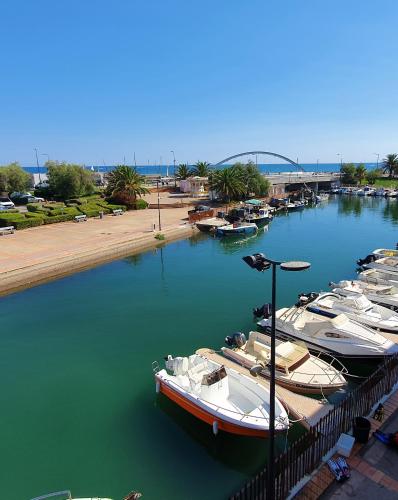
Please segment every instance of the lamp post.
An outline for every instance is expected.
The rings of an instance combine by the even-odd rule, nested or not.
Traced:
[[[262,253],[255,254],[243,257],[243,260],[252,268],[262,273],[272,267],[272,284],[271,325],[271,345],[270,368],[270,393],[269,434],[269,446],[268,467],[267,490],[267,498],[274,499],[275,497],[274,471],[274,451],[275,429],[275,336],[276,324],[275,326],[276,303],[276,271],[277,267],[286,271],[302,271],[308,269],[311,264],[307,262],[296,261],[286,262],[275,261],[265,257]]]
[[[160,208],[160,201],[159,184],[159,179],[156,180],[157,190],[157,198],[158,216],[158,223],[159,231],[161,231],[161,225]]]
[[[175,184],[174,188],[175,187],[176,189],[176,163],[175,154],[173,150],[169,151],[173,154],[173,172]]]
[[[39,179],[39,183],[41,183],[41,179],[40,168],[39,164],[38,153],[37,148],[34,148],[35,151],[36,161],[38,171]]]
[[[379,158],[380,154],[379,153],[375,153],[373,154],[377,156],[377,161],[376,170],[378,170],[379,162]]]

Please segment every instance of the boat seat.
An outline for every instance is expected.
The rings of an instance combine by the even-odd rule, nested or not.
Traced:
[[[181,387],[184,389],[189,389],[191,385],[190,382],[189,377],[186,375],[177,375],[176,378],[176,383]]]
[[[269,351],[265,348],[264,344],[258,341],[253,341],[252,345],[254,354],[258,359],[269,360],[270,356]]]
[[[186,374],[188,370],[189,365],[188,358],[186,357],[176,357],[174,360],[174,375],[177,376]]]

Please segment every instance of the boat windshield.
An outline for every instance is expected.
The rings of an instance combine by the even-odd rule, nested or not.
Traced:
[[[202,384],[203,385],[205,385],[210,386],[220,381],[227,376],[226,370],[224,366],[220,367],[208,374],[203,375]]]

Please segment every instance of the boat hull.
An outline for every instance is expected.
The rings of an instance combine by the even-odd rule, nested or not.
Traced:
[[[210,413],[196,405],[192,402],[173,389],[166,383],[165,383],[158,378],[156,378],[156,382],[160,384],[159,391],[175,403],[188,412],[200,420],[211,426],[216,422],[219,430],[233,434],[244,436],[266,438],[270,435],[268,430],[260,430],[234,424],[226,421],[221,418]]]
[[[283,340],[296,341],[298,340],[306,342],[307,347],[311,353],[319,354],[328,354],[333,356],[337,358],[352,359],[378,360],[383,359],[390,356],[396,353],[387,353],[373,354],[365,355],[367,354],[342,353],[323,346],[317,345],[306,339],[300,338],[296,336],[283,331],[276,328],[276,338]],[[270,335],[270,327],[264,327],[258,323],[258,325],[264,333]]]
[[[238,228],[230,229],[218,228],[216,232],[217,235],[226,236],[235,236],[240,235],[244,236],[246,235],[253,234],[257,231],[257,227],[236,227]]]

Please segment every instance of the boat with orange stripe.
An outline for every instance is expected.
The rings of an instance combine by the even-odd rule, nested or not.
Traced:
[[[158,362],[153,362],[156,384],[156,391],[161,393],[197,418],[212,426],[213,432],[216,436],[219,430],[238,435],[267,438],[269,430],[269,393],[268,389],[251,378],[233,369],[219,364],[200,355],[195,354],[188,357],[176,357],[168,356],[165,363],[165,369],[160,369]],[[275,432],[287,431],[289,424],[288,416],[280,401],[275,399]]]

